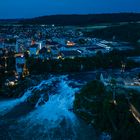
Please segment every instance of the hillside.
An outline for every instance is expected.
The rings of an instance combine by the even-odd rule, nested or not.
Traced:
[[[85,25],[101,23],[109,23],[126,22],[130,22],[135,21],[133,22],[140,21],[140,13],[116,13],[114,14],[97,14],[81,15],[54,15],[48,16],[36,17],[36,18],[20,20],[20,23],[23,24],[47,24],[52,25],[50,24],[61,25]]]
[[[114,36],[116,40],[126,41],[136,43],[140,38],[140,23],[127,23],[129,24],[121,25],[120,25],[108,27],[104,29],[99,29],[92,31],[85,32],[85,35],[89,37],[95,37],[109,40],[113,38]]]

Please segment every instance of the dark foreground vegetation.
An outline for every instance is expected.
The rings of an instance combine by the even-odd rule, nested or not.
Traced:
[[[111,26],[103,29],[99,29],[89,32],[91,31],[85,32],[86,37],[87,36],[90,37],[94,37],[110,40],[115,39],[113,40],[118,40],[125,41],[136,44],[140,39],[140,23],[130,23],[128,24],[129,23],[122,25],[120,24],[119,26],[119,24],[115,26]]]
[[[112,87],[106,87],[99,81],[93,81],[89,83],[80,91],[81,92],[76,94],[74,105],[74,111],[82,118],[88,123],[93,125],[99,133],[104,132],[111,134],[113,140],[125,140],[123,139],[130,140],[138,140],[140,139],[140,135],[139,131],[140,129],[140,125],[136,119],[135,119],[130,110],[130,103],[132,104],[138,109],[140,108],[140,104],[139,99],[140,101],[140,96],[138,92],[121,88],[117,87],[115,91],[112,90]],[[115,99],[116,103],[114,103],[113,98],[114,91],[115,93]]]
[[[38,58],[29,58],[27,61],[27,65],[31,74],[35,74],[50,73],[62,73],[75,72],[86,71],[90,71],[100,69],[121,69],[122,64],[125,63],[126,67],[126,69],[137,68],[135,67],[140,67],[140,64],[131,60],[127,60],[126,57],[127,53],[130,53],[128,52],[123,53],[115,50],[107,54],[103,54],[100,52],[98,52],[96,56],[90,57],[79,58],[71,59],[65,58],[67,59],[53,60],[42,60]]]
[[[104,53],[98,52],[96,56],[90,57],[76,58],[72,59],[64,58],[66,59],[52,60],[46,60],[48,59],[43,60],[38,58],[27,57],[27,67],[30,73],[30,76],[35,75],[43,74],[47,74],[48,75],[49,73],[54,74],[59,74],[77,72],[92,71],[100,69],[121,69],[123,63],[124,64],[126,65],[126,71],[128,68],[128,70],[132,68],[140,67],[140,63],[137,63],[131,60],[126,59],[127,56],[132,56],[138,53],[139,55],[140,50],[138,49],[137,49],[133,51],[125,51],[123,52],[115,50],[107,54],[102,54]],[[5,88],[5,85],[6,79],[12,80],[14,78],[15,64],[14,56],[11,55],[11,57],[9,57],[8,62],[7,68],[0,71],[0,91],[1,95],[6,93],[9,95],[9,93],[17,93],[27,88],[29,84],[28,83],[28,82],[31,83],[33,82],[30,82],[30,77],[27,81],[23,79],[22,79],[18,82],[18,86],[10,88],[10,89]]]

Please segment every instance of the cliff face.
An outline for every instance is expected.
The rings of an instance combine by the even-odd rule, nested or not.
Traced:
[[[130,102],[138,109],[140,106],[139,101],[140,97],[139,93],[138,93],[134,91],[130,91],[126,89],[121,89],[119,88],[115,90],[116,96],[115,101],[114,103],[113,96],[113,90],[104,87],[103,84],[98,81],[94,81],[90,83],[89,83],[81,90],[79,94],[76,95],[76,97],[74,105],[74,109],[77,115],[84,119],[87,123],[91,124],[100,132],[106,132],[112,135],[112,139],[118,140],[118,139],[122,140],[127,139],[133,139],[137,140],[140,139],[139,130],[140,130],[140,126],[137,120],[135,119],[130,111],[130,106],[126,97],[130,97]]]

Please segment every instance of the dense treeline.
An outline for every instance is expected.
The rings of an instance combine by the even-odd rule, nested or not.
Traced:
[[[15,61],[14,52],[10,52],[6,55],[8,56],[6,60],[4,56],[0,56],[0,66],[1,64],[0,71],[0,91],[1,93],[3,83],[4,83],[7,78],[14,75],[15,69]]]
[[[94,32],[85,32],[86,37],[87,36],[101,38],[105,39],[109,39],[109,40],[114,38],[116,40],[126,41],[130,42],[135,43],[139,40],[140,40],[140,23],[130,23],[128,24],[115,26],[104,28],[106,29],[102,29],[94,30]]]
[[[49,16],[37,17],[37,18],[21,20],[20,23],[23,24],[47,24],[64,25],[90,25],[100,23],[111,23],[124,22],[128,22],[135,21],[133,22],[140,21],[140,14],[136,13],[117,13],[115,14],[97,14],[81,15],[55,15]]]
[[[111,90],[107,90],[103,84],[99,81],[94,81],[89,83],[80,91],[81,92],[76,94],[74,105],[74,111],[82,118],[88,123],[93,125],[100,133],[105,132],[111,134],[113,140],[125,140],[123,139],[130,140],[134,140],[132,139],[139,140],[140,138],[140,132],[139,134],[140,127],[139,123],[135,119],[129,110],[130,108],[126,96],[128,96],[130,100],[131,103],[138,109],[140,108],[140,104],[139,101],[140,97],[139,93],[135,91],[131,91],[124,89],[119,89],[115,91],[116,93],[116,104],[113,103],[113,91]]]
[[[30,73],[47,73],[45,72],[54,73],[58,73],[73,72],[86,71],[90,71],[102,68],[107,69],[113,69],[117,68],[121,69],[122,63],[125,63],[127,69],[138,67],[140,66],[140,64],[132,61],[130,60],[125,59],[125,57],[124,55],[120,55],[120,52],[115,50],[107,54],[103,54],[100,52],[98,52],[96,56],[83,58],[67,59],[69,58],[62,60],[42,60],[38,58],[29,58],[27,61],[27,65],[29,69]]]

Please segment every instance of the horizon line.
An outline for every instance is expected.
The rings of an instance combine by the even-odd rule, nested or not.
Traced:
[[[69,15],[67,16],[72,15],[104,15],[109,14],[107,15],[112,14],[140,14],[140,12],[107,12],[105,13],[87,13],[83,14],[77,13],[68,14],[70,13],[66,14],[55,14],[41,15],[30,17],[23,17],[19,18],[21,17],[13,18],[0,18],[0,20],[15,20],[28,19],[33,19],[41,17],[57,16],[62,16]]]

